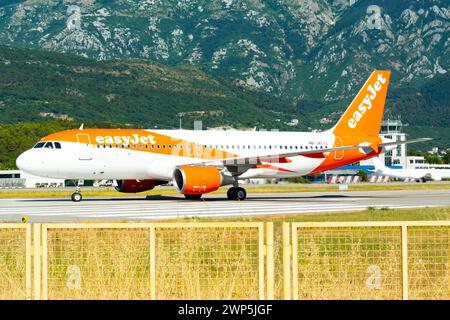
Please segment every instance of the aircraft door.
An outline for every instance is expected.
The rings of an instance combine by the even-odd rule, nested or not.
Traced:
[[[80,145],[79,146],[79,152],[78,157],[79,155],[79,160],[92,160],[92,148],[90,145],[90,138],[89,134],[77,134],[77,140]]]
[[[342,160],[344,157],[344,150],[339,150],[341,151],[335,151],[334,154],[334,160]],[[335,138],[334,147],[342,147],[343,145],[342,139],[339,137],[337,137]]]

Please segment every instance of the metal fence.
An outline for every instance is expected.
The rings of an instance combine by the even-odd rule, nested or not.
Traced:
[[[273,223],[195,223],[136,223],[0,224],[0,299],[275,299],[450,299],[450,221],[420,222],[373,222],[285,223],[274,228]]]
[[[115,224],[42,224],[42,235],[35,235],[42,240],[42,271],[36,271],[42,275],[41,291],[35,291],[35,298],[52,299],[262,299],[273,296],[272,291],[265,288],[266,260],[265,232],[263,223],[185,223],[155,224],[139,223],[133,224],[117,223]]]
[[[283,224],[284,299],[442,299],[450,299],[450,222],[418,222],[359,222],[301,223]]]

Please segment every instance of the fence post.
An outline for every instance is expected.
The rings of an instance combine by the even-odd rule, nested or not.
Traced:
[[[294,223],[292,223],[291,234],[292,252],[291,250],[292,264],[292,299],[297,300],[299,300],[299,295],[298,274],[299,270],[298,261],[298,227],[299,226]]]
[[[32,298],[32,265],[31,267],[32,259],[32,227],[31,225],[27,225],[26,232],[26,300],[31,300]]]
[[[408,295],[409,291],[408,276],[408,245],[407,230],[407,226],[408,225],[404,224],[401,226],[402,238],[402,251],[401,249],[402,255],[402,296],[403,300],[407,300],[409,299]]]
[[[291,300],[291,257],[292,249],[290,243],[290,224],[285,222],[283,225],[282,235],[283,251],[283,282],[284,300]]]
[[[155,226],[151,226],[150,229],[150,282],[150,299],[152,300],[156,300],[156,251],[155,230]]]
[[[34,262],[34,300],[41,300],[41,224],[33,224],[33,230]]]
[[[267,267],[266,265],[267,273],[267,289],[266,300],[274,300],[274,245],[273,222],[267,222],[266,225],[266,261]]]
[[[48,300],[48,229],[46,225],[42,225],[41,228],[41,242],[42,240],[41,249],[42,271],[42,281],[41,285],[42,299],[44,300]]]
[[[266,293],[265,284],[265,255],[267,251],[265,245],[264,229],[264,225],[262,222],[261,224],[258,228],[258,245],[259,251],[258,249],[259,265],[259,300],[264,300],[265,298]]]

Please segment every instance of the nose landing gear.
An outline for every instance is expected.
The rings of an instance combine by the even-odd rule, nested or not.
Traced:
[[[77,192],[74,192],[71,196],[71,200],[74,202],[80,202],[82,200],[82,196],[81,193]]]
[[[75,192],[71,195],[71,200],[74,202],[80,202],[82,199],[80,184],[80,182],[79,180],[76,184],[76,188]]]

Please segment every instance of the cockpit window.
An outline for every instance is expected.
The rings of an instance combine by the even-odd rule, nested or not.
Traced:
[[[54,142],[54,145],[56,149],[61,149],[61,144],[58,142]]]
[[[40,142],[38,143],[33,147],[36,148],[42,148],[43,147],[45,143],[44,142]]]
[[[53,143],[51,142],[47,142],[44,147],[45,148],[53,149],[54,147],[53,148]]]

